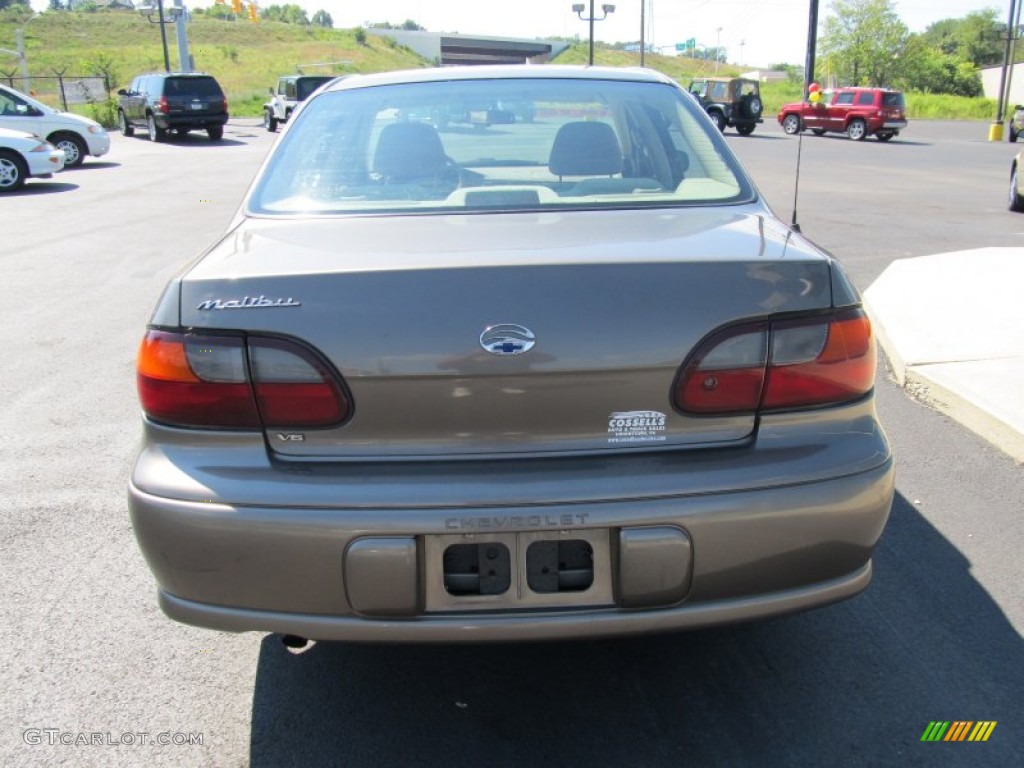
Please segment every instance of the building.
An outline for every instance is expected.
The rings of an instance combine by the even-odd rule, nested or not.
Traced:
[[[1008,91],[1009,95],[1008,104],[1011,108],[1015,105],[1024,105],[1024,63],[1014,65],[1008,71],[1009,87]],[[999,88],[1002,76],[1002,66],[981,69],[981,73],[984,96],[989,99],[998,100]]]
[[[443,66],[461,65],[545,63],[570,46],[564,41],[529,40],[480,36],[380,28],[366,28],[368,34],[390,38],[427,59]]]
[[[784,81],[788,79],[789,75],[786,71],[766,70],[754,70],[740,75],[743,78],[756,80],[760,82]]]

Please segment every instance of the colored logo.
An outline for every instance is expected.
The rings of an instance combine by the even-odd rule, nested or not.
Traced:
[[[523,326],[514,324],[501,324],[487,327],[480,336],[480,344],[484,350],[496,355],[517,355],[527,352],[535,346],[536,338],[532,331]]]
[[[931,721],[920,739],[923,742],[934,742],[938,741],[961,742],[965,741],[978,742],[988,741],[998,721]]]

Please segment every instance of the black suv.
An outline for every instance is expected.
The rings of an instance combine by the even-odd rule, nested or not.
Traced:
[[[708,77],[691,81],[688,89],[700,102],[719,130],[724,132],[727,126],[732,126],[742,135],[748,135],[753,132],[757,124],[762,122],[763,104],[760,97],[758,81],[744,78],[724,78]]]
[[[228,120],[228,104],[222,88],[212,75],[200,73],[156,73],[136,76],[128,89],[119,90],[118,120],[122,135],[132,136],[136,126],[146,128],[152,141],[164,141],[169,130],[182,134],[194,130],[205,130],[212,141],[222,139],[224,126]]]

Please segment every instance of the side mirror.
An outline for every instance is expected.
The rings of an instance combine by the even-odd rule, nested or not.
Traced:
[[[127,96],[128,92],[123,88],[122,88],[117,91],[117,95],[123,96]]]
[[[272,87],[268,87],[268,92],[272,97],[275,93],[274,88]]]

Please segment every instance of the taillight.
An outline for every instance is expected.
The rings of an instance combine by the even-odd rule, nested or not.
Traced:
[[[151,330],[143,337],[138,356],[138,390],[143,411],[153,420],[184,427],[252,429],[282,427],[318,428],[338,425],[349,415],[349,402],[342,387],[328,368],[309,350],[294,342],[279,339],[195,334]]]
[[[701,344],[677,380],[675,395],[676,406],[681,410],[693,413],[723,413],[753,411],[759,406],[763,387],[767,357],[769,327],[767,323],[728,328],[714,335]]]
[[[847,402],[865,395],[873,386],[876,364],[875,346],[869,321],[863,310],[853,309],[829,315],[767,322],[731,327],[715,333],[700,345],[677,377],[674,393],[674,404],[680,411],[697,414],[720,414],[774,410],[786,410]]]
[[[291,342],[278,339],[251,339],[249,343],[252,373],[256,397],[264,425],[268,427],[320,427],[338,424],[348,416],[347,398],[331,373],[311,352]]]
[[[226,113],[229,111],[228,108],[228,101],[226,97],[222,97],[222,111]]]

